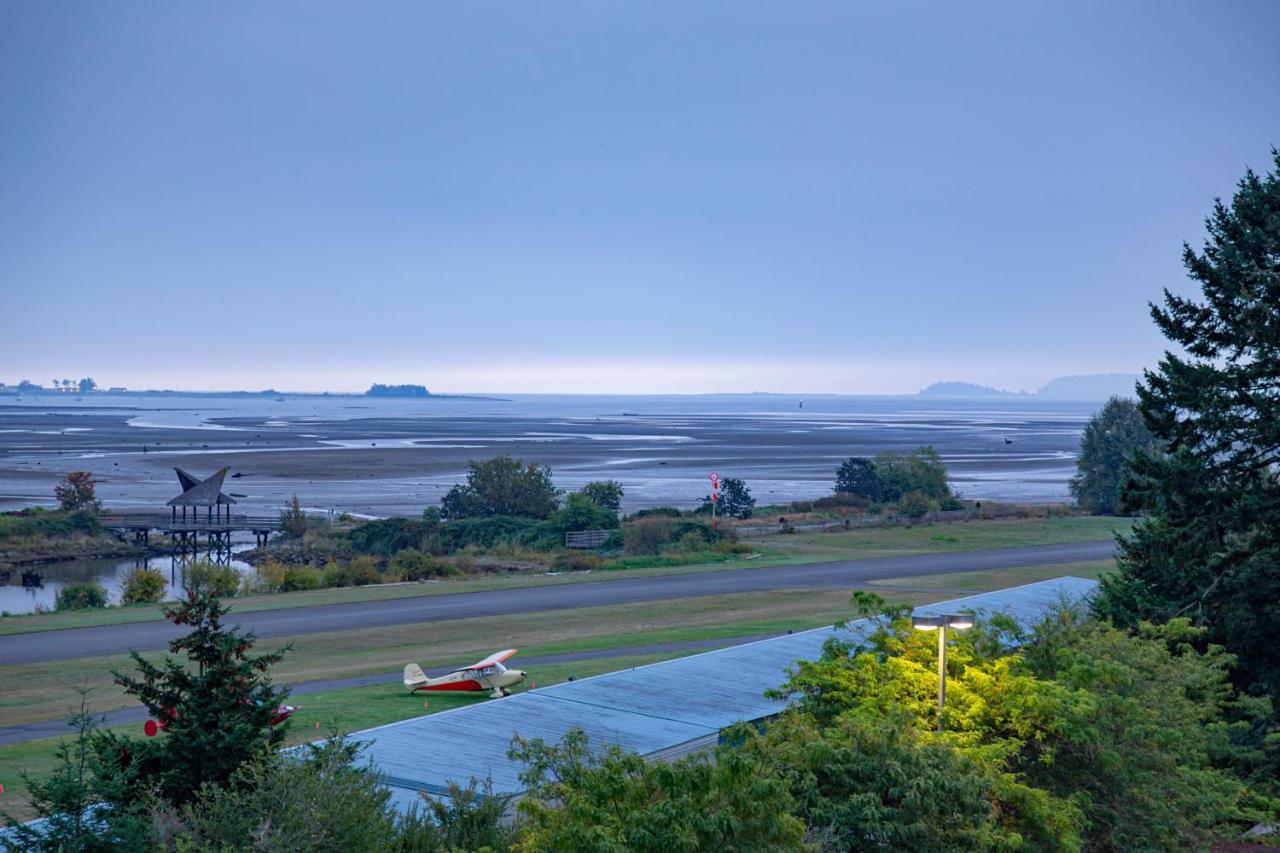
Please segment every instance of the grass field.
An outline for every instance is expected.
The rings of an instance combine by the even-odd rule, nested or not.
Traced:
[[[334,731],[350,732],[424,715],[490,701],[482,694],[435,694],[429,697],[409,694],[396,683],[311,694],[297,701],[301,708],[294,716],[287,743],[296,744],[316,739]],[[55,750],[60,738],[48,738],[0,746],[0,813],[22,820],[33,817],[26,800],[28,788],[22,776],[23,771],[38,779],[49,774],[56,765]],[[534,683],[547,686],[565,681],[571,675],[580,678],[675,658],[689,653],[676,652],[664,655],[630,655],[539,667]],[[141,737],[141,725],[136,723],[111,728],[116,732]]]
[[[234,608],[241,612],[387,600],[410,597],[614,580],[767,566],[1054,544],[1105,539],[1130,528],[1131,519],[1094,516],[1060,518],[980,520],[936,524],[763,536],[743,540],[758,547],[755,555],[729,561],[669,567],[561,574],[520,574],[424,583],[411,583],[258,595],[235,599]],[[101,610],[0,617],[0,635],[157,620],[162,618],[159,606],[112,607]]]

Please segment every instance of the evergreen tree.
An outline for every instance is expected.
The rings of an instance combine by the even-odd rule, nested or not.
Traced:
[[[883,498],[883,489],[873,460],[865,457],[851,457],[843,462],[837,471],[835,492],[865,498],[870,501],[877,502]]]
[[[1151,432],[1169,452],[1139,456],[1125,495],[1129,505],[1149,514],[1121,544],[1119,572],[1105,579],[1100,609],[1124,625],[1185,615],[1208,627],[1210,641],[1225,645],[1238,658],[1237,679],[1248,691],[1280,698],[1280,551],[1280,217],[1280,152],[1273,151],[1276,170],[1263,177],[1248,170],[1229,206],[1218,200],[1206,224],[1209,238],[1200,252],[1184,246],[1184,265],[1201,290],[1201,301],[1165,292],[1163,306],[1152,305],[1152,317],[1163,334],[1183,352],[1167,352],[1156,371],[1148,371],[1138,389],[1140,407]]]
[[[29,790],[28,801],[39,823],[23,823],[5,814],[10,836],[0,843],[8,849],[38,852],[135,850],[149,848],[150,824],[131,809],[105,808],[103,804],[117,799],[129,780],[115,773],[103,773],[98,748],[100,717],[89,711],[89,689],[77,688],[80,698],[79,710],[67,721],[74,732],[72,739],[61,741],[54,750],[56,764],[49,776],[38,778],[22,773]]]
[[[1129,398],[1111,397],[1101,410],[1093,415],[1084,430],[1076,463],[1078,472],[1070,482],[1071,493],[1085,511],[1098,514],[1113,514],[1118,511],[1121,487],[1130,475],[1132,458],[1140,452],[1155,453],[1158,445],[1148,429],[1135,402]]]
[[[225,784],[241,765],[282,742],[287,724],[271,725],[288,691],[272,686],[269,670],[283,658],[289,647],[261,655],[253,655],[254,635],[221,624],[227,610],[218,597],[207,589],[191,586],[177,605],[164,608],[166,617],[176,625],[191,626],[191,633],[169,643],[171,655],[184,654],[185,660],[169,656],[158,666],[131,651],[138,674],[137,678],[113,669],[114,681],[140,700],[165,730],[167,736],[137,740],[108,733],[103,736],[103,751],[119,772],[137,780],[124,799],[131,802],[152,793],[174,804],[186,803],[204,783]]]

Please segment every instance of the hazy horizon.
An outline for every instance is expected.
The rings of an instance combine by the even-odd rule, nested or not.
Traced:
[[[1186,292],[1180,244],[1199,245],[1214,196],[1229,196],[1247,166],[1265,170],[1280,136],[1279,4],[1153,3],[1055,10],[1016,3],[774,6],[760,3],[485,8],[283,3],[270,6],[133,3],[8,4],[0,8],[0,268],[0,378],[10,382],[90,375],[105,386],[362,392],[371,382],[422,384],[439,393],[777,393],[910,394],[938,380],[1033,391],[1056,376],[1141,371],[1165,348],[1146,311],[1163,287]]]

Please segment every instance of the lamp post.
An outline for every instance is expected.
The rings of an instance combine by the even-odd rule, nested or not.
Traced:
[[[945,706],[946,684],[946,635],[948,627],[958,630],[970,629],[973,624],[972,616],[959,614],[945,614],[941,615],[917,616],[913,617],[913,627],[918,630],[938,631],[938,714],[937,729],[940,733],[943,729],[942,713]]]

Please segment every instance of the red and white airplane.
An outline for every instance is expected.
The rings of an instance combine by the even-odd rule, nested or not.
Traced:
[[[493,654],[474,664],[456,670],[444,676],[433,678],[426,675],[418,664],[409,664],[404,667],[403,683],[410,692],[424,691],[490,691],[490,698],[500,698],[511,693],[510,688],[522,682],[526,672],[507,668],[502,664],[517,653],[517,649],[508,649]]]

